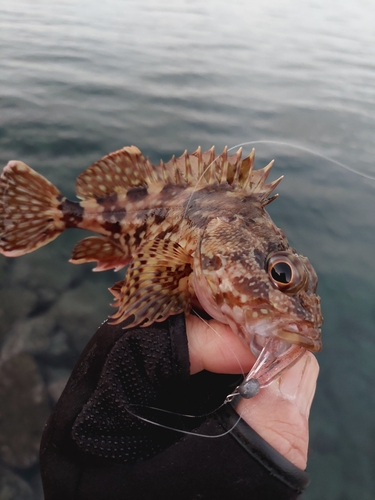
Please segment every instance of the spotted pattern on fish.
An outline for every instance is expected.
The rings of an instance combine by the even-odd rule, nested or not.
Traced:
[[[322,323],[319,298],[316,294],[317,277],[309,261],[290,247],[284,234],[272,221],[264,207],[277,197],[271,194],[283,177],[267,182],[273,163],[254,171],[254,151],[242,160],[242,149],[229,156],[227,148],[217,156],[214,147],[203,153],[199,147],[192,155],[185,152],[179,157],[154,165],[133,145],[105,156],[78,176],[76,186],[79,202],[69,201],[47,180],[22,162],[10,161],[0,177],[0,252],[11,258],[31,252],[53,240],[67,228],[82,228],[97,234],[81,240],[73,250],[71,263],[96,262],[95,272],[129,266],[126,276],[111,288],[117,310],[110,320],[116,324],[127,320],[127,326],[147,325],[181,312],[188,314],[192,303],[198,302],[212,316],[228,324],[247,342],[255,338],[260,346],[269,336],[316,351],[321,348],[320,327]]]

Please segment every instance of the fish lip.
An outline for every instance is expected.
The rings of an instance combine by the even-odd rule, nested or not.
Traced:
[[[297,328],[300,331],[296,331],[296,325],[292,324],[278,329],[274,332],[274,336],[279,339],[287,342],[291,344],[297,345],[303,347],[312,352],[317,352],[321,351],[322,347],[321,334],[321,327],[308,327],[302,328],[302,331]]]

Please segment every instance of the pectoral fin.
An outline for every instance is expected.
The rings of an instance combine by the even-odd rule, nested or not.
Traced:
[[[133,321],[127,327],[139,325],[147,326],[156,321],[162,321],[172,315],[189,310],[191,297],[191,290],[189,286],[189,277],[192,271],[192,257],[176,242],[168,240],[155,240],[142,246],[128,269],[125,280],[114,285],[112,292],[116,299],[113,305],[119,309],[111,318],[113,324],[117,324],[133,316]]]

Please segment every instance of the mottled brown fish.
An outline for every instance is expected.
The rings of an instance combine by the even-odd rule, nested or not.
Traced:
[[[215,155],[214,148],[204,153],[199,149],[192,154],[184,153],[181,157],[153,166],[136,147],[131,146],[112,153],[91,166],[77,178],[76,192],[80,202],[69,201],[47,180],[22,162],[10,161],[0,177],[0,252],[6,256],[15,257],[31,252],[53,240],[67,228],[83,228],[98,234],[82,240],[74,247],[71,263],[97,262],[96,271],[129,266],[124,280],[115,284],[112,289],[117,310],[110,320],[116,324],[127,320],[127,326],[147,325],[181,312],[189,313],[192,303],[198,299],[203,309],[213,317],[230,325],[258,354],[267,343],[278,358],[287,351],[285,366],[293,362],[305,348],[315,352],[321,349],[321,328],[322,320],[319,298],[316,294],[317,277],[309,261],[290,247],[282,231],[275,226],[264,207],[276,197],[271,194],[282,178],[266,184],[273,162],[259,170],[253,170],[254,151],[242,161],[240,149],[235,155],[228,156],[226,147],[221,155]]]

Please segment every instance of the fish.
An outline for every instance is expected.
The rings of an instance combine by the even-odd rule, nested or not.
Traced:
[[[283,177],[267,183],[274,161],[260,169],[254,169],[255,152],[242,159],[242,148],[230,156],[227,147],[217,156],[214,147],[204,152],[199,148],[190,154],[186,151],[180,156],[154,165],[133,145],[108,154],[79,175],[76,182],[77,201],[68,200],[52,183],[21,161],[10,161],[4,168],[0,178],[0,253],[8,257],[18,257],[36,250],[52,241],[69,228],[81,228],[96,234],[79,241],[73,250],[70,262],[77,264],[92,262],[96,264],[94,271],[119,270],[127,266],[125,277],[110,288],[117,311],[108,318],[112,324],[122,324],[127,328],[138,326],[144,327],[180,313],[189,314],[197,305],[210,316],[230,326],[258,357],[254,372],[263,387],[298,359],[307,350],[318,353],[322,346],[321,335],[322,317],[320,299],[317,293],[317,275],[309,260],[290,246],[282,230],[275,225],[265,208],[278,194],[272,194]]]

